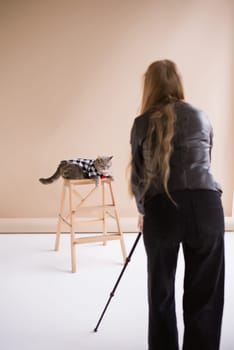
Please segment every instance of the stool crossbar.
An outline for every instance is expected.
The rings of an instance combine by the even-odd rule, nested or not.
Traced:
[[[120,223],[119,216],[115,201],[112,185],[112,180],[107,178],[101,179],[99,187],[97,186],[95,180],[88,179],[76,180],[70,180],[64,179],[62,190],[60,208],[57,227],[55,246],[55,250],[58,251],[60,244],[60,237],[63,224],[69,226],[71,249],[71,258],[72,272],[76,272],[76,244],[102,242],[104,246],[110,240],[119,240],[124,263],[126,259],[126,250]],[[102,231],[100,234],[96,235],[80,237],[76,237],[76,225],[96,224],[101,222],[102,226]],[[87,202],[95,193],[101,191],[101,204],[97,205],[88,205]],[[115,221],[117,229],[117,232],[108,233],[107,220],[107,216],[112,217]],[[81,212],[86,209],[86,212],[95,211],[96,217],[92,219],[86,217],[81,219]],[[87,189],[85,195],[81,192],[81,187]],[[68,209],[65,210],[66,199],[68,196]],[[109,196],[107,201],[107,195]]]

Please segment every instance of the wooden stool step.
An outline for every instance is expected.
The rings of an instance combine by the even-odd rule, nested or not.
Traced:
[[[76,272],[76,244],[102,242],[104,246],[110,240],[119,240],[120,242],[123,259],[124,263],[126,259],[126,250],[120,223],[119,216],[115,201],[112,185],[112,180],[107,178],[101,180],[100,185],[97,187],[95,180],[84,179],[82,180],[68,180],[64,179],[62,190],[60,208],[56,235],[55,250],[59,250],[62,225],[66,224],[69,228],[71,247],[71,256],[72,272]],[[101,222],[102,226],[102,234],[94,235],[87,237],[76,237],[76,224],[82,225],[85,224],[96,224]],[[108,233],[107,222],[107,214],[114,219],[117,227],[117,232]],[[101,191],[101,203],[97,205],[88,205],[87,202],[95,193]],[[80,220],[82,211],[90,212],[92,210],[98,212],[100,217],[94,219],[84,218]],[[88,191],[86,191],[85,195],[81,193],[81,188],[84,186],[88,187]],[[66,198],[68,198],[68,209],[65,211]],[[109,193],[109,202],[108,204],[107,197]],[[75,205],[75,199],[78,201]]]

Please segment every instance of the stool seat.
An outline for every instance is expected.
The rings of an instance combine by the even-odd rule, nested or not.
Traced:
[[[71,258],[72,272],[76,272],[76,244],[99,242],[102,242],[104,246],[110,240],[119,240],[120,242],[123,259],[124,263],[126,259],[126,252],[122,229],[121,231],[119,216],[115,201],[112,185],[112,179],[108,178],[102,178],[98,187],[95,180],[91,179],[72,180],[64,179],[63,182],[60,207],[56,236],[55,249],[58,252],[60,244],[60,237],[63,223],[69,226],[71,246]],[[78,232],[75,227],[78,223],[79,225],[88,224],[96,224],[101,222],[102,226],[102,231],[100,234],[87,237],[76,237],[76,233]],[[108,233],[107,222],[107,215],[111,216],[115,221],[117,229],[117,232]],[[97,192],[101,192],[101,200],[97,205],[93,205],[88,204],[88,200]],[[95,211],[96,215],[95,219],[92,219],[84,217],[81,218],[80,214],[84,211],[89,214],[91,210]],[[65,210],[66,199],[68,196],[68,209]],[[82,187],[85,188],[85,194],[81,193]],[[109,195],[108,201],[107,199],[107,195]]]

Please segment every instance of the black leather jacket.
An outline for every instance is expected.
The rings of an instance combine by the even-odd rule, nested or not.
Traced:
[[[173,150],[170,161],[170,176],[168,184],[169,192],[188,189],[192,190],[201,189],[213,190],[222,192],[220,185],[214,179],[211,173],[210,168],[212,141],[213,136],[212,127],[207,117],[204,112],[185,102],[176,102],[174,106],[176,115],[175,132],[173,140]],[[132,173],[131,180],[132,190],[134,194],[139,212],[144,214],[144,202],[147,198],[147,195],[142,199],[140,180],[142,176],[144,158],[146,154],[144,150],[144,142],[147,133],[151,112],[146,113],[136,118],[133,125],[131,132],[132,164]],[[152,196],[164,192],[163,186],[153,186],[148,192]]]

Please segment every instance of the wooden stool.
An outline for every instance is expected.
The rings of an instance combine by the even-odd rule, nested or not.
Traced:
[[[57,251],[59,250],[61,229],[63,223],[67,224],[70,228],[71,252],[71,256],[72,272],[76,272],[76,252],[75,245],[83,243],[101,242],[105,245],[108,240],[119,240],[121,247],[124,263],[126,259],[126,253],[125,246],[121,229],[119,217],[115,202],[112,186],[112,180],[107,178],[100,180],[100,185],[96,186],[95,180],[86,179],[82,180],[68,180],[64,179],[61,198],[60,211],[58,217],[58,223],[56,236],[55,249]],[[98,235],[77,238],[75,235],[75,224],[95,224],[99,222],[102,223],[102,233]],[[89,209],[99,210],[100,217],[93,220],[89,219],[75,222],[76,218],[85,207],[88,211]],[[93,206],[84,206],[88,199],[96,192],[101,190],[102,195],[101,205]],[[117,232],[113,233],[107,233],[107,215],[108,214],[115,219],[117,227]],[[84,195],[77,191],[77,186],[88,186],[88,192]],[[69,194],[69,200],[67,214],[65,212],[65,202],[67,189]],[[111,203],[107,204],[107,195],[106,186],[109,190],[109,196],[111,200]],[[74,195],[78,198],[78,202],[75,207],[74,200]],[[110,209],[111,213],[108,213]],[[79,191],[81,191],[80,187]]]

